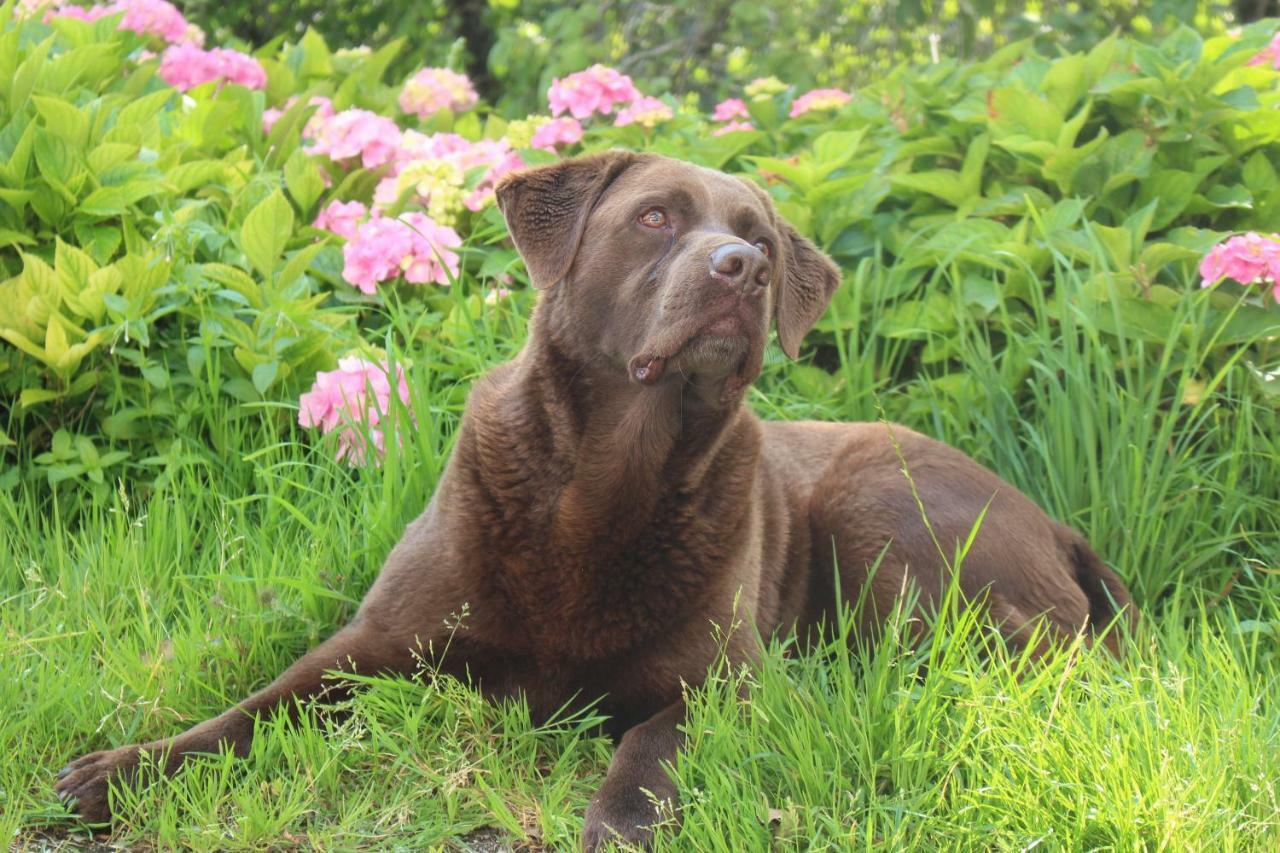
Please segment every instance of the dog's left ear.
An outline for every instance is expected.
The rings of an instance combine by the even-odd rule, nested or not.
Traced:
[[[782,273],[780,288],[775,301],[775,313],[779,342],[784,352],[793,360],[797,357],[802,339],[822,315],[841,281],[840,270],[830,258],[788,224],[779,222],[783,234]]]
[[[541,290],[555,285],[567,275],[576,256],[590,211],[610,184],[624,171],[642,156],[623,151],[612,150],[514,173],[503,179],[496,187],[496,198],[517,248],[524,260],[533,286]]]

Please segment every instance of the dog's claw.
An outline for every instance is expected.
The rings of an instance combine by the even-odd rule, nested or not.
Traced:
[[[69,775],[72,771],[72,767],[70,765],[66,765],[57,772],[56,777],[58,779],[62,779]]]

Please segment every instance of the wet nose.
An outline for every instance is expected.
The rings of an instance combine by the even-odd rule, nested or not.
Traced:
[[[757,247],[742,243],[731,243],[720,246],[713,250],[710,256],[710,272],[712,277],[735,287],[746,289],[766,288],[768,284],[770,274],[768,259]]]

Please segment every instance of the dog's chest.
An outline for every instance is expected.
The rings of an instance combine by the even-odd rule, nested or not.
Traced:
[[[702,495],[674,493],[661,500],[647,523],[630,530],[629,520],[619,520],[616,526],[604,525],[591,536],[565,542],[550,535],[550,525],[498,556],[492,569],[495,584],[516,620],[511,627],[513,639],[538,659],[596,661],[634,652],[707,608],[708,598],[723,586],[724,576],[741,560],[748,520],[740,514],[717,511]]]

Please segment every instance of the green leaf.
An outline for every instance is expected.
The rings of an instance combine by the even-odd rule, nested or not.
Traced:
[[[286,162],[283,170],[287,189],[302,211],[310,211],[316,201],[324,191],[324,183],[318,167],[311,156],[301,148],[296,148]]]
[[[184,194],[195,188],[218,183],[226,178],[229,168],[227,164],[218,160],[199,160],[179,165],[169,170],[166,175],[167,182],[180,194]]]
[[[1146,270],[1147,274],[1153,276],[1169,263],[1186,260],[1199,260],[1204,253],[1181,246],[1166,242],[1148,244],[1139,255],[1139,262]]]
[[[89,131],[89,124],[86,115],[74,105],[58,98],[33,95],[32,99],[48,130],[76,149],[82,150],[86,147]]]
[[[322,37],[313,28],[308,27],[300,42],[300,46],[302,50],[302,60],[298,69],[298,74],[304,78],[327,77],[333,73],[333,69],[330,50]]]
[[[1088,73],[1089,65],[1086,57],[1079,55],[1071,55],[1055,61],[1043,78],[1040,88],[1057,112],[1064,115],[1068,113],[1088,90],[1093,81]]]
[[[9,107],[11,113],[17,113],[24,107],[38,79],[56,37],[51,35],[38,45],[16,69],[9,93]]]
[[[937,197],[956,207],[973,198],[968,192],[960,172],[952,170],[929,170],[905,174],[889,176],[891,184],[896,187],[926,193]]]
[[[827,174],[848,162],[856,153],[866,129],[862,128],[856,131],[829,131],[818,136],[814,142],[813,151],[814,160],[822,173]]]
[[[245,219],[240,231],[240,245],[252,264],[265,279],[270,279],[275,270],[276,265],[293,230],[294,216],[292,207],[281,191],[277,189],[254,208]]]
[[[1253,190],[1258,195],[1263,195],[1275,187],[1279,183],[1276,170],[1269,157],[1259,151],[1254,153],[1246,163],[1242,171],[1242,183]]]
[[[1132,206],[1136,208],[1158,200],[1157,211],[1151,226],[1153,230],[1159,230],[1169,225],[1187,206],[1191,202],[1200,179],[1195,173],[1180,170],[1167,169],[1156,172],[1141,184],[1138,196]]]
[[[254,387],[260,394],[264,394],[275,380],[280,366],[278,361],[274,360],[256,365],[252,371],[252,379]]]
[[[1203,197],[1212,206],[1222,208],[1240,208],[1247,209],[1253,207],[1253,194],[1244,186],[1219,184],[1210,187]]]
[[[814,187],[817,182],[815,171],[811,166],[794,163],[779,158],[753,156],[744,158],[754,164],[762,174],[770,173],[781,177],[797,187],[803,193],[807,192]]]
[[[27,234],[2,228],[0,228],[0,247],[16,245],[32,245],[37,242]]]
[[[23,408],[28,408],[40,403],[58,399],[66,395],[64,391],[39,388],[31,388],[21,390],[19,397],[19,405]]]
[[[286,263],[279,276],[277,285],[282,291],[303,275],[310,267],[313,260],[327,246],[326,242],[317,242],[294,253]]]
[[[169,373],[163,365],[157,364],[142,368],[140,372],[147,381],[155,388],[161,390],[165,389],[169,384]]]
[[[889,306],[880,317],[876,329],[877,333],[887,338],[921,339],[929,338],[933,334],[950,332],[957,326],[954,310],[950,297],[942,293],[935,292],[922,299],[909,299]]]
[[[116,117],[115,126],[134,127],[144,125],[154,117],[169,101],[175,94],[174,90],[167,87],[137,99],[122,108]]]
[[[138,146],[132,144],[115,142],[107,142],[97,146],[88,153],[87,160],[88,166],[94,174],[100,176],[112,169],[136,157],[138,152]]]

